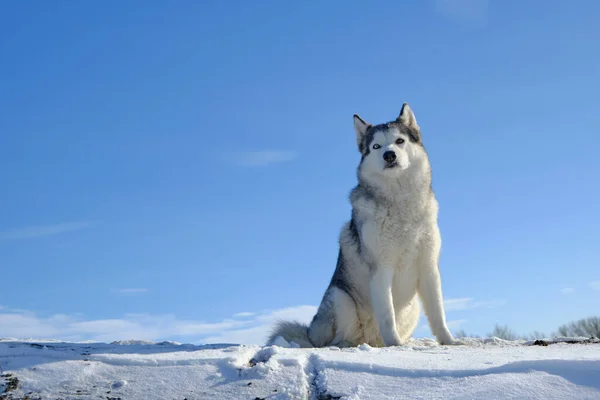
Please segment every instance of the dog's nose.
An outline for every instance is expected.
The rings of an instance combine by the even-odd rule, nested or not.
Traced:
[[[391,163],[395,161],[396,160],[396,156],[395,152],[391,151],[387,151],[383,154],[383,158],[387,163]]]

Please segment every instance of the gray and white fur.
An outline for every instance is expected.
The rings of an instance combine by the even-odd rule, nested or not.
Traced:
[[[374,346],[395,346],[404,344],[410,339],[418,323],[420,312],[418,297],[421,301],[432,331],[439,343],[444,345],[459,344],[453,337],[446,324],[438,262],[441,245],[441,239],[437,221],[438,204],[431,186],[431,169],[427,153],[422,142],[420,129],[408,104],[404,103],[397,120],[373,126],[354,114],[354,124],[358,148],[362,156],[357,170],[358,184],[351,192],[352,217],[342,228],[339,240],[340,247],[336,269],[316,314],[309,326],[293,322],[279,322],[269,337],[267,344],[273,344],[279,336],[302,347],[355,346],[364,343]]]

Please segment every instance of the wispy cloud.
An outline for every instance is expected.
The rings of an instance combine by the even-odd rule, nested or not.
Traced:
[[[240,318],[251,317],[255,315],[255,313],[251,312],[240,312],[233,315],[234,318]]]
[[[219,343],[264,344],[273,325],[278,320],[294,320],[308,324],[317,310],[316,306],[303,305],[294,307],[256,312],[240,312],[222,320],[212,321],[181,319],[172,314],[129,313],[118,318],[96,319],[88,319],[80,314],[57,314],[46,317],[39,316],[32,311],[12,309],[0,306],[0,337],[48,339],[57,339],[74,341],[91,340],[106,342],[131,339],[156,341],[169,340],[191,343]],[[503,305],[504,301],[475,301],[471,298],[446,299],[446,310],[462,310]],[[448,327],[456,329],[468,321],[465,319],[448,319]],[[144,293],[148,290],[141,288],[115,289],[118,293]],[[419,329],[429,329],[423,315]]]
[[[250,320],[245,319],[237,322],[247,322],[247,324],[238,328],[223,330],[204,339],[205,343],[230,343],[253,344],[264,344],[274,324],[278,320],[294,320],[299,322],[308,324],[317,311],[317,307],[308,305],[285,308],[272,311],[267,311],[256,315]]]
[[[463,24],[482,26],[486,25],[488,18],[489,0],[436,0],[435,5],[435,10],[436,12],[449,18]]]
[[[502,306],[506,304],[506,300],[496,300],[480,301],[476,301],[472,298],[468,297],[466,298],[446,299],[444,302],[444,306],[446,311],[451,311],[471,309],[478,308],[493,308]]]
[[[574,290],[576,289],[568,287],[566,288],[562,288],[560,291],[561,293],[566,295],[571,294],[576,291]]]
[[[114,292],[122,294],[138,294],[145,293],[149,291],[149,289],[145,288],[123,288],[119,289],[113,289],[113,293]]]
[[[460,310],[468,308],[473,299],[471,298],[458,298],[454,299],[445,299],[444,303],[444,307],[446,311],[456,310]]]
[[[241,166],[252,167],[256,167],[265,166],[278,163],[288,162],[294,160],[297,156],[295,152],[276,150],[262,150],[260,151],[251,151],[239,153],[236,158],[236,163]]]
[[[600,280],[596,280],[598,281],[593,281],[589,283],[589,285],[592,289],[596,290],[600,290]]]
[[[417,329],[414,336],[418,337],[422,335],[428,330],[431,334],[431,330],[426,318],[422,316]],[[448,320],[447,323],[448,328],[453,329],[453,330],[458,329],[468,321],[467,319],[458,319],[456,320]]]
[[[0,311],[0,337],[6,337],[23,339],[28,338],[49,338],[76,341],[84,340],[107,341],[132,339],[157,341],[164,340],[173,340],[194,343],[217,343],[264,344],[274,322],[279,319],[293,320],[308,323],[316,311],[316,306],[299,306],[275,310],[268,310],[255,314],[244,312],[242,317],[236,316],[219,321],[209,322],[195,320],[179,319],[175,315],[127,314],[120,318],[102,319],[86,319],[79,315],[56,314],[49,317],[41,317],[30,311],[4,309]]]
[[[447,324],[448,328],[456,329],[463,325],[463,324],[467,322],[467,319],[460,319],[456,320],[451,320],[447,321]]]
[[[79,230],[87,227],[91,224],[88,222],[74,222],[70,223],[61,223],[52,225],[36,226],[28,227],[10,231],[0,232],[0,239],[31,239],[45,236],[49,236]]]

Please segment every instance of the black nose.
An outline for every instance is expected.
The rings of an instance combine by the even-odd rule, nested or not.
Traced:
[[[391,151],[387,151],[383,154],[383,158],[387,163],[391,163],[395,161],[396,160],[396,156],[395,152]]]

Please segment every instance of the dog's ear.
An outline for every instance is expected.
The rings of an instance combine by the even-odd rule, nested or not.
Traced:
[[[354,113],[353,119],[354,117],[354,127],[356,132],[356,136],[357,144],[359,149],[362,153],[363,141],[364,137],[368,129],[371,125],[362,119],[359,115],[355,114]]]
[[[405,125],[405,126],[417,129],[419,128],[417,123],[416,120],[415,116],[408,103],[404,103],[402,107],[399,115],[397,119],[397,121],[398,121]]]

